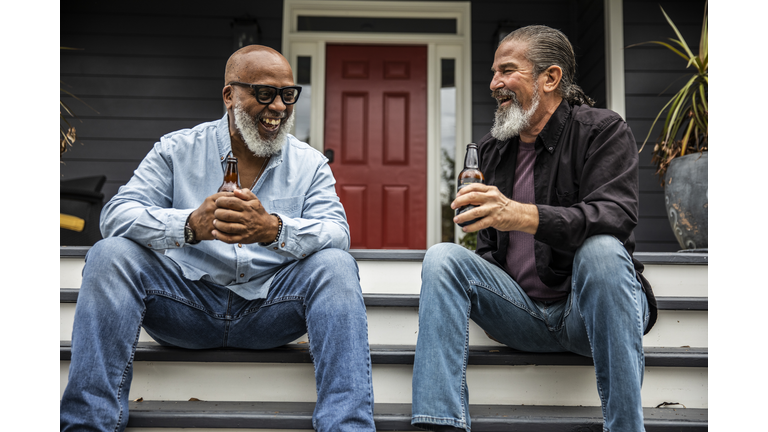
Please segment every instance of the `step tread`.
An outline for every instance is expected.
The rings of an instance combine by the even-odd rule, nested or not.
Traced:
[[[308,345],[304,343],[289,344],[271,349],[255,350],[224,348],[196,350],[163,346],[155,342],[138,342],[134,361],[218,362],[294,363],[312,363]],[[504,346],[470,346],[468,365],[496,365],[519,366],[526,365],[559,366],[589,366],[594,365],[591,358],[568,352],[554,353],[536,353],[520,351]],[[708,367],[708,349],[699,347],[645,347],[645,366],[668,367]],[[413,364],[415,347],[411,345],[370,345],[372,364]],[[71,360],[71,341],[60,341],[60,360],[65,361]]]
[[[633,254],[636,259],[646,265],[708,265],[708,252],[637,252]],[[422,261],[427,250],[375,250],[353,249],[348,252],[358,261]],[[91,246],[60,246],[60,257],[76,258],[85,256]]]
[[[366,307],[419,307],[419,294],[389,294],[363,293],[364,300]],[[683,297],[662,296],[656,297],[658,306],[660,310],[691,310],[704,311],[708,310],[708,297]],[[78,288],[60,288],[60,303],[76,303],[79,292]]]
[[[129,427],[219,428],[312,429],[311,419],[315,404],[310,402],[255,402],[189,401],[135,401],[129,403]],[[559,431],[574,430],[576,426],[602,424],[601,407],[542,406],[470,405],[473,432],[499,431],[522,427],[526,430],[547,431]],[[643,408],[647,432],[656,432],[673,430],[706,431],[708,423],[708,409],[660,408]],[[410,425],[411,404],[379,404],[374,405],[374,420],[378,430],[420,430]]]

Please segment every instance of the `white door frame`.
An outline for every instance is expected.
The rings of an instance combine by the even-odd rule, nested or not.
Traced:
[[[440,208],[440,96],[441,78],[440,59],[445,58],[455,58],[456,108],[456,173],[460,170],[466,144],[470,142],[472,121],[471,114],[472,103],[471,86],[471,2],[365,1],[356,2],[332,0],[284,0],[282,53],[288,59],[296,73],[299,55],[312,57],[311,69],[312,97],[311,101],[310,144],[322,152],[324,145],[324,120],[325,98],[326,43],[368,44],[408,44],[427,45],[427,247],[440,242],[441,213]],[[455,35],[437,34],[405,33],[302,32],[298,32],[298,17],[301,16],[365,17],[388,18],[456,18],[457,30]]]

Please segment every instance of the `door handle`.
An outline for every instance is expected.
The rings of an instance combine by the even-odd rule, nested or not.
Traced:
[[[328,158],[329,162],[328,161],[329,164],[334,162],[334,150],[330,149],[326,149],[324,152],[325,157]]]

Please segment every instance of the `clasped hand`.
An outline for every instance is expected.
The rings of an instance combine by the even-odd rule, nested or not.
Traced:
[[[501,231],[520,231],[535,234],[538,227],[538,208],[532,204],[523,204],[510,199],[503,195],[496,186],[474,183],[466,186],[457,192],[457,196],[451,204],[451,208],[455,210],[467,205],[475,205],[476,207],[453,218],[455,224],[480,218],[478,221],[462,228],[463,232],[472,232],[491,227]]]
[[[278,222],[276,217],[266,212],[259,199],[248,189],[240,189],[233,192],[220,192],[206,198],[199,208],[194,211],[190,218],[190,224],[195,232],[197,239],[204,240],[218,240],[231,244],[240,243],[247,244],[259,242],[272,242],[277,234]]]

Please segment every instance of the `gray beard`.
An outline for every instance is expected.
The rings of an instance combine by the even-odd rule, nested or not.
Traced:
[[[494,123],[490,132],[493,137],[501,141],[505,141],[515,136],[519,136],[520,132],[529,126],[530,120],[538,107],[540,101],[537,82],[534,87],[533,97],[531,106],[528,110],[524,110],[521,103],[517,99],[514,93],[510,92],[504,92],[512,98],[511,104],[506,107],[499,106],[495,114]]]
[[[282,121],[277,135],[271,139],[263,139],[260,134],[256,123],[258,120],[248,115],[239,104],[234,107],[235,127],[248,148],[258,157],[267,157],[278,153],[286,143],[288,132],[292,129],[294,122],[294,117],[292,114],[286,119]]]

